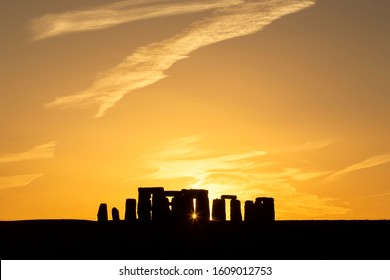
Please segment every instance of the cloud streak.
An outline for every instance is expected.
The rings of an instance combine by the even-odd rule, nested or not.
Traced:
[[[325,148],[331,145],[334,141],[332,140],[324,140],[320,141],[314,142],[310,142],[297,146],[278,147],[270,150],[269,149],[269,153],[275,154],[288,153],[297,153],[313,151]]]
[[[82,32],[109,28],[121,24],[136,21],[166,16],[206,11],[209,10],[243,3],[243,0],[221,0],[173,1],[140,1],[126,0],[88,10],[71,11],[64,13],[54,14],[50,14],[37,18],[32,21],[32,29],[35,40],[40,40],[56,36],[78,32]]]
[[[367,159],[361,162],[354,164],[343,169],[333,174],[326,178],[324,179],[329,180],[335,180],[346,174],[356,171],[369,168],[375,167],[390,162],[390,153],[385,153],[387,154],[378,155]]]
[[[46,104],[46,107],[86,105],[94,104],[98,106],[98,111],[95,117],[102,117],[112,107],[128,93],[155,83],[167,76],[163,73],[177,62],[188,57],[191,53],[200,48],[226,40],[255,33],[281,17],[309,7],[314,4],[314,0],[268,0],[264,1],[244,1],[240,4],[229,2],[222,8],[216,10],[212,16],[196,22],[184,31],[167,40],[141,47],[115,67],[100,75],[89,88],[70,96],[56,98],[53,102]]]
[[[145,167],[152,170],[141,179],[161,181],[162,180],[176,180],[182,177],[187,184],[182,187],[208,189],[210,198],[216,198],[223,194],[236,194],[241,201],[261,196],[273,196],[276,200],[279,218],[308,218],[345,216],[351,209],[334,205],[336,199],[316,196],[316,195],[298,192],[294,185],[296,181],[310,180],[324,175],[326,172],[308,172],[298,167],[287,167],[282,163],[270,160],[267,152],[259,150],[225,154],[217,156],[208,153],[198,145],[199,140],[189,141],[185,138],[176,140],[175,142],[162,145],[158,150],[145,155],[144,161]],[[184,151],[181,155],[179,151]]]
[[[44,159],[53,158],[56,145],[56,141],[52,141],[42,145],[37,146],[25,152],[12,154],[8,154],[1,156],[0,157],[0,163],[20,162],[23,161],[39,159]]]
[[[9,188],[25,186],[32,182],[34,180],[42,176],[44,174],[23,174],[25,175],[20,175],[10,176],[0,177],[0,190],[8,189]]]

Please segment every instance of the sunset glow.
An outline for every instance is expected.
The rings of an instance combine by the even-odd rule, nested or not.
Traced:
[[[168,190],[191,188],[208,190],[210,201],[224,194],[235,194],[242,203],[260,196],[274,196],[276,219],[390,219],[390,211],[390,64],[389,1],[335,0],[193,0],[33,1],[22,0],[17,3],[5,0],[0,3],[2,29],[0,58],[2,62],[0,113],[1,140],[0,155],[0,220],[66,218],[95,220],[99,203],[118,208],[123,219],[126,198],[137,198],[138,187],[161,186]]]

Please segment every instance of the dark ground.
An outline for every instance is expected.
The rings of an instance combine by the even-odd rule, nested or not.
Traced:
[[[269,259],[278,260],[282,259],[293,260],[311,259],[320,260],[340,260],[344,259],[359,260],[369,260],[390,259],[390,221],[386,220],[371,221],[367,220],[355,221],[351,220],[319,221],[276,221],[272,224],[253,224],[243,223],[235,224],[227,222],[212,222],[203,225],[197,224],[190,225],[128,224],[121,222],[110,222],[103,224],[94,221],[74,220],[33,220],[31,221],[14,221],[0,222],[0,258],[5,259],[112,259],[119,260],[143,259],[147,260],[160,259],[220,259]]]

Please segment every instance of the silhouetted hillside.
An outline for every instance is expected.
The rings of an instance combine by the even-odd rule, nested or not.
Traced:
[[[0,249],[1,259],[388,259],[390,228],[390,221],[357,221],[347,220],[325,221],[277,221],[269,223],[252,223],[210,222],[203,224],[186,224],[127,223],[123,221],[100,223],[94,221],[72,220],[34,220],[30,221],[18,221],[0,222]]]

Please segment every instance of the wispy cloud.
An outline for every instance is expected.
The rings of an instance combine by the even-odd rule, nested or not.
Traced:
[[[369,195],[367,195],[356,197],[359,198],[375,198],[386,197],[390,197],[390,192],[387,192],[383,193]]]
[[[190,141],[186,138],[182,140],[177,140],[173,143],[167,143],[159,147],[160,151],[155,151],[145,155],[144,160],[145,167],[152,171],[143,178],[157,181],[183,178],[188,183],[185,188],[204,188],[209,190],[210,198],[215,198],[223,194],[236,194],[241,201],[261,196],[275,196],[279,218],[309,218],[343,216],[351,210],[347,208],[334,205],[335,199],[331,198],[322,198],[312,194],[298,192],[294,185],[297,180],[301,181],[310,180],[326,174],[325,172],[309,172],[297,167],[286,167],[281,163],[270,160],[266,151],[258,150],[253,151],[237,152],[216,156],[201,147],[196,139]],[[203,153],[198,152],[203,149]],[[178,151],[183,151],[182,155]]]
[[[329,174],[329,172],[327,171],[322,171],[318,172],[300,172],[291,176],[292,178],[293,179],[299,181],[304,181],[309,180],[323,176]]]
[[[174,158],[170,159],[157,156],[157,160],[148,160],[148,167],[157,170],[149,175],[148,178],[159,179],[165,179],[185,177],[191,177],[197,180],[199,185],[207,179],[211,175],[225,172],[255,168],[257,166],[249,160],[265,154],[263,151],[253,151],[249,152],[222,156],[218,157],[206,157],[195,159],[180,159]]]
[[[101,74],[89,88],[70,96],[56,98],[53,102],[46,104],[47,107],[62,106],[73,106],[87,104],[96,104],[99,108],[95,117],[102,117],[108,109],[112,107],[127,94],[133,91],[151,85],[167,76],[163,73],[178,61],[188,57],[194,51],[200,48],[229,39],[252,34],[261,30],[275,20],[281,17],[301,10],[314,4],[314,0],[268,0],[266,1],[241,1],[225,2],[223,8],[217,9],[212,16],[196,22],[184,31],[169,39],[139,48],[118,65],[105,73]],[[219,1],[214,3],[223,3]]]
[[[34,39],[38,40],[70,33],[87,31],[103,29],[113,27],[117,25],[135,21],[159,17],[198,12],[239,4],[244,2],[244,0],[213,0],[181,1],[143,1],[125,0],[106,5],[101,6],[88,10],[81,10],[55,14],[50,14],[37,18],[32,21],[32,28],[34,35]]]
[[[284,153],[297,153],[311,151],[317,150],[328,147],[329,146],[335,141],[332,140],[321,140],[323,141],[309,142],[299,145],[293,146],[281,147],[273,148],[269,150],[269,153],[277,154]]]
[[[9,188],[25,186],[32,182],[34,180],[42,176],[44,174],[26,174],[22,175],[18,175],[12,176],[0,177],[0,190],[8,189]]]
[[[354,164],[343,169],[325,178],[327,180],[335,180],[348,173],[359,170],[364,169],[375,167],[390,162],[390,153],[385,153],[387,154],[378,155],[367,159],[361,162]]]
[[[53,141],[35,147],[25,152],[18,153],[12,154],[8,154],[0,156],[0,163],[18,162],[23,161],[38,159],[43,159],[52,158],[54,154],[56,143],[57,142]]]

